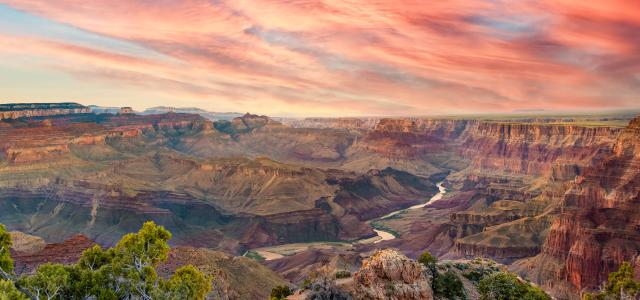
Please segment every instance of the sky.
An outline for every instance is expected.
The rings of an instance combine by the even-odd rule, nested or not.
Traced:
[[[73,101],[104,106],[131,106],[138,110],[154,106],[197,107],[213,111],[253,112],[277,116],[382,116],[499,113],[530,111],[562,111],[635,110],[640,108],[640,1],[626,0],[465,0],[430,1],[400,0],[251,0],[91,0],[0,0],[0,103]]]

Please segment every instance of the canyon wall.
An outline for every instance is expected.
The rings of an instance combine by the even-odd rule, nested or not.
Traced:
[[[23,104],[0,104],[0,120],[7,119],[14,119],[26,117],[36,117],[49,116],[73,114],[90,113],[91,111],[89,107],[86,107],[76,103],[27,103]]]
[[[596,288],[607,278],[607,274],[616,270],[625,261],[635,262],[640,252],[640,234],[637,229],[640,224],[640,144],[640,118],[636,118],[622,131],[613,145],[613,151],[608,157],[597,162],[581,175],[577,177],[565,194],[558,208],[558,216],[553,222],[551,228],[542,248],[542,253],[530,261],[523,263],[519,270],[561,295],[570,295],[579,291]],[[570,282],[569,290],[557,282]]]

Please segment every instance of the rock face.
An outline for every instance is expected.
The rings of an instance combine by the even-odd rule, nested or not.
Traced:
[[[22,104],[0,104],[0,120],[7,119],[15,119],[25,117],[34,117],[49,116],[73,114],[89,113],[91,112],[90,108],[76,103],[24,103]]]
[[[52,263],[69,264],[75,263],[81,256],[85,250],[96,244],[84,236],[80,235],[77,235],[61,243],[57,243],[47,244],[42,250],[35,252],[28,252],[12,251],[12,257],[14,260],[15,269],[14,270],[17,275],[31,273],[40,265],[48,262]]]
[[[574,165],[579,168],[589,164],[594,156],[609,148],[620,130],[616,128],[602,127],[589,127],[570,125],[527,124],[518,123],[480,122],[478,124],[469,128],[462,137],[461,155],[472,160],[471,167],[477,171],[495,171],[526,175],[534,175],[538,176],[550,174],[559,161],[564,165]]]
[[[10,231],[11,238],[13,243],[11,247],[11,250],[25,254],[33,254],[38,252],[42,250],[46,247],[46,242],[41,237],[30,235],[17,231]]]
[[[24,111],[19,119],[0,120],[0,220],[9,228],[59,242],[81,232],[101,244],[110,245],[125,233],[136,230],[144,220],[153,220],[175,233],[172,244],[221,249],[240,254],[249,248],[295,242],[357,240],[374,234],[367,220],[426,201],[437,190],[433,183],[443,181],[452,193],[430,205],[406,211],[379,224],[395,230],[401,237],[374,245],[358,245],[356,252],[364,253],[384,246],[397,247],[412,258],[426,249],[438,256],[484,256],[508,263],[540,254],[545,258],[532,267],[522,264],[539,283],[568,282],[580,289],[596,286],[605,274],[636,255],[638,163],[637,132],[640,121],[635,119],[627,129],[566,124],[572,120],[486,120],[397,118],[393,119],[310,119],[286,126],[264,116],[248,114],[213,123],[199,115],[172,112],[146,115],[74,113],[61,110],[50,116],[38,116],[27,106],[10,106],[12,112]]]
[[[389,169],[369,171],[363,174],[335,169],[329,170],[279,162],[265,158],[237,158],[242,155],[253,156],[265,152],[260,142],[281,142],[280,135],[289,137],[293,145],[282,145],[284,157],[293,157],[297,161],[325,161],[326,156],[340,155],[340,148],[349,143],[349,139],[331,137],[325,143],[332,144],[335,152],[324,154],[307,153],[299,141],[303,139],[316,142],[315,136],[301,130],[282,127],[264,116],[246,115],[235,122],[252,129],[233,137],[219,130],[208,121],[197,115],[167,113],[162,115],[106,114],[86,114],[47,118],[46,122],[30,119],[13,121],[0,128],[0,161],[0,220],[11,228],[38,235],[58,243],[76,233],[82,233],[104,245],[112,245],[123,234],[137,229],[144,220],[151,219],[177,233],[172,243],[221,249],[241,253],[248,248],[291,242],[353,240],[374,235],[374,231],[365,223],[367,217],[373,217],[422,202],[437,190],[430,181],[405,172]],[[209,142],[221,143],[226,153],[199,151],[213,148]],[[332,132],[322,133],[329,138]]]
[[[354,274],[354,294],[357,299],[391,299],[395,300],[408,299],[433,299],[433,294],[429,281],[425,275],[425,269],[418,263],[409,259],[400,253],[394,250],[387,249],[379,251],[364,261],[360,270]]]
[[[595,288],[605,281],[609,273],[616,270],[623,261],[634,261],[640,252],[640,233],[638,229],[640,222],[640,117],[631,121],[627,128],[623,130],[614,144],[613,153],[590,168],[575,180],[569,190],[565,194],[559,209],[559,216],[554,220],[540,255],[534,259],[525,271],[531,273],[533,277],[550,288],[554,288],[557,281],[568,281],[577,291]]]
[[[378,118],[306,118],[301,120],[295,119],[287,119],[283,120],[283,124],[297,128],[318,128],[341,129],[354,129],[371,130],[378,122]]]

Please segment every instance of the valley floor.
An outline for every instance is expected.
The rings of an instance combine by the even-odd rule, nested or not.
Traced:
[[[402,218],[402,214],[408,211],[423,208],[428,205],[443,198],[447,191],[443,185],[444,181],[437,184],[439,191],[437,194],[430,198],[427,202],[392,212],[381,217],[370,220],[367,223],[374,226],[377,236],[350,242],[323,242],[295,243],[266,247],[252,249],[246,252],[243,256],[253,257],[262,260],[274,260],[293,255],[313,248],[318,249],[336,249],[345,250],[352,249],[354,245],[371,244],[375,244],[384,241],[388,241],[397,238],[397,233],[380,225],[377,225],[377,222],[393,218]]]

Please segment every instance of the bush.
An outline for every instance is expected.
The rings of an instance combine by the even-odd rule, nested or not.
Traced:
[[[291,289],[287,286],[283,285],[284,286],[277,286],[272,289],[270,296],[270,300],[283,300],[287,298],[288,296],[292,295],[292,293]]]
[[[18,290],[15,286],[13,282],[6,280],[0,280],[0,300],[28,300],[28,299],[25,294],[24,294]]]
[[[438,276],[434,278],[432,286],[435,294],[436,298],[441,298],[454,300],[455,299],[466,299],[464,287],[462,282],[455,272],[451,271],[447,271],[447,272]]]
[[[586,294],[584,297],[585,300],[617,299],[636,299],[640,294],[640,282],[634,280],[634,270],[630,263],[625,262],[619,267],[618,271],[610,273],[608,277],[608,281],[603,290],[597,293],[591,294]]]
[[[532,286],[528,283],[521,281],[516,275],[509,273],[501,272],[489,276],[481,280],[478,287],[481,296],[480,300],[517,300],[521,299],[532,300],[550,300],[551,298],[539,288]]]
[[[455,263],[454,266],[456,268],[459,270],[463,271],[469,268],[469,265],[465,263]]]
[[[437,275],[437,268],[436,264],[438,260],[427,251],[425,251],[419,256],[418,261],[419,262],[427,268],[430,272],[432,276],[436,277]]]
[[[336,272],[335,277],[337,279],[343,278],[347,278],[351,277],[351,272],[350,272],[346,270],[340,270]]]

